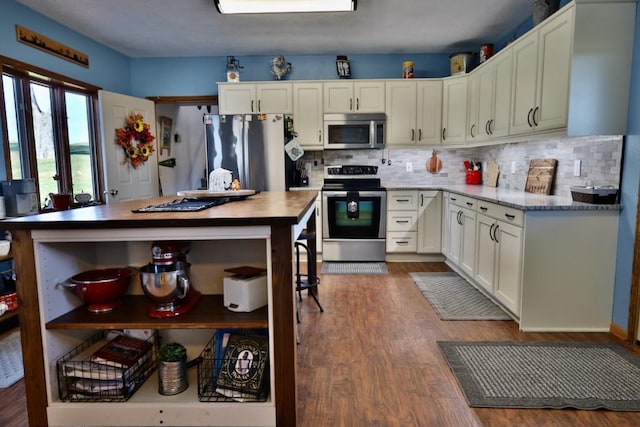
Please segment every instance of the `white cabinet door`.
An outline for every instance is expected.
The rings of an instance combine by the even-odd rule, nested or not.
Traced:
[[[442,135],[442,144],[449,144],[464,143],[466,135],[467,105],[467,76],[460,76],[462,77],[450,78],[445,79],[443,85],[443,97],[442,120],[443,124]]]
[[[466,135],[466,142],[472,142],[479,137],[480,129],[479,123],[480,93],[480,86],[479,71],[474,72],[468,78],[468,97],[467,112]]]
[[[386,131],[386,145],[408,145],[417,143],[416,126],[416,104],[418,96],[416,89],[416,82],[408,80],[401,80],[397,81],[390,81],[386,83],[385,109],[387,114]],[[438,133],[440,127],[438,124]]]
[[[541,25],[538,31],[539,35],[539,54],[537,75],[538,83],[536,106],[533,117],[536,130],[545,130],[566,127],[567,123],[571,60],[573,37],[573,17],[574,9],[572,8],[560,16]]]
[[[325,82],[323,85],[323,91],[324,113],[348,113],[353,111],[354,104],[353,83],[351,82]]]
[[[245,83],[232,83],[230,84],[219,84],[218,91],[219,113],[222,114],[244,114],[257,112],[256,97],[256,89],[255,84]]]
[[[378,81],[344,82],[327,82],[323,83],[324,89],[324,113],[343,113],[366,112],[384,112],[385,104],[384,99],[385,95],[384,90],[385,82],[382,80]]]
[[[418,232],[417,253],[440,253],[442,250],[441,242],[442,230],[442,193],[438,191],[422,191],[419,195],[418,226]]]
[[[459,267],[471,277],[474,277],[475,261],[475,253],[476,213],[467,209],[461,209],[462,213],[460,216],[462,230]]]
[[[463,228],[460,219],[461,211],[460,207],[456,206],[449,202],[448,215],[448,253],[449,253],[448,257],[454,265],[460,265],[460,256],[462,244],[462,238]]]
[[[497,265],[494,292],[495,297],[518,317],[520,314],[520,295],[522,280],[523,247],[522,243],[523,237],[523,228],[499,221],[494,232],[497,247],[496,256]]]
[[[289,114],[293,113],[292,90],[292,83],[277,82],[277,83],[256,84],[257,108],[257,112],[262,113],[272,113]]]
[[[510,49],[493,58],[495,67],[494,80],[493,115],[489,127],[492,138],[507,136],[509,133],[509,123],[511,108],[512,94],[512,68],[513,56],[512,51]]]
[[[493,232],[496,224],[496,220],[483,214],[478,214],[476,224],[477,229],[476,242],[476,255],[475,278],[476,282],[489,293],[493,295],[494,288],[496,261],[496,247]]]
[[[401,80],[399,81],[388,81],[385,86],[385,109],[387,116],[387,127],[386,132],[388,145],[440,145],[440,138],[442,110],[442,80],[419,81]]]
[[[478,126],[476,140],[483,140],[491,137],[490,126],[494,116],[495,94],[495,67],[493,62],[489,62],[477,72],[478,86],[478,117],[477,122]]]
[[[510,124],[510,134],[520,134],[532,132],[533,127],[532,117],[536,96],[536,85],[538,40],[536,31],[527,35],[514,43],[513,49],[513,81],[512,106]]]
[[[294,130],[297,134],[297,142],[305,149],[317,150],[323,147],[322,135],[323,129],[322,83],[293,83],[293,110]]]
[[[355,112],[361,112],[365,113],[372,112],[385,112],[385,82],[382,80],[378,81],[370,81],[354,82],[355,108]]]
[[[510,122],[510,134],[520,134],[567,127],[570,73],[573,39],[574,7],[569,9],[543,23],[532,32],[513,44],[513,105]]]
[[[416,126],[417,128],[417,143],[424,145],[441,145],[442,113],[442,80],[434,80],[432,81],[418,81],[416,86],[417,92]]]

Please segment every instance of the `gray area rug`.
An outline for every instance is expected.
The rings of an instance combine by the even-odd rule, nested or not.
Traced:
[[[7,388],[23,378],[24,374],[22,359],[22,354],[20,332],[15,332],[10,335],[0,340],[0,388]]]
[[[383,262],[322,262],[321,274],[334,274],[338,275],[343,274],[389,274],[385,263]]]
[[[463,278],[455,272],[429,273],[410,273],[415,283],[432,306],[441,320],[511,320],[512,318],[496,304],[471,285]]]
[[[612,344],[574,343],[470,342],[459,342],[443,341],[438,344],[471,407],[530,408],[571,408],[591,410],[604,409],[619,411],[640,411],[640,358],[620,345]]]

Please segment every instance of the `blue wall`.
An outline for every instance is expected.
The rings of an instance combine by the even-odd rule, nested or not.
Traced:
[[[99,44],[11,0],[0,0],[0,54],[101,87],[106,90],[139,96],[180,96],[217,94],[217,82],[226,80],[226,57],[160,58],[131,59]],[[640,50],[640,14],[637,13],[628,130],[624,151],[623,174],[621,190],[623,209],[620,222],[614,303],[612,322],[624,328],[628,327],[627,320],[638,196],[638,186],[640,179]],[[449,74],[449,55],[420,53],[412,54],[364,55],[344,53],[348,55],[352,68],[352,79],[379,78],[401,78],[401,63],[409,59],[415,62],[415,77],[441,77]],[[19,24],[87,54],[90,60],[90,68],[85,68],[16,42],[15,24]],[[286,78],[290,80],[336,79],[335,56],[296,55],[285,59],[293,64],[293,70]],[[272,80],[269,64],[270,56],[236,56],[242,66],[241,81],[257,81]],[[494,43],[497,51],[515,37],[522,35],[531,28],[533,21],[529,18]],[[570,1],[561,0],[561,7]]]
[[[155,58],[131,59],[132,95],[142,97],[151,96],[194,95],[217,94],[216,83],[226,81],[226,61],[226,57]],[[402,78],[402,62],[409,60],[414,61],[414,77],[441,77],[449,75],[449,54],[423,54],[348,55],[353,79],[384,78]],[[292,63],[292,71],[285,76],[285,80],[321,80],[337,79],[335,55],[296,55],[286,57],[286,61]],[[241,66],[240,81],[270,81],[275,79],[270,70],[270,61],[273,56],[235,56]]]
[[[106,90],[123,93],[130,93],[130,59],[123,55],[73,31],[17,3],[13,0],[0,0],[0,55],[5,56],[101,87]],[[29,29],[86,54],[89,58],[90,67],[86,68],[18,42],[17,43],[15,25],[21,25]]]

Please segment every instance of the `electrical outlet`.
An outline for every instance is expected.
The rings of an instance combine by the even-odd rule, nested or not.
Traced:
[[[574,177],[578,177],[581,176],[581,160],[575,160],[574,163],[574,169],[573,173]]]
[[[516,172],[516,163],[517,162],[513,161],[511,163],[511,174],[515,174]]]
[[[413,167],[412,162],[406,162],[405,168],[406,166],[406,172],[410,173],[413,172]]]

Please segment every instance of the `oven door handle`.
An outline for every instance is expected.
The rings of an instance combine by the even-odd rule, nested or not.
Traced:
[[[361,191],[353,190],[357,191],[360,197],[375,197],[386,196],[386,191],[369,190]],[[323,190],[322,193],[323,197],[347,197],[348,191],[327,191]]]

